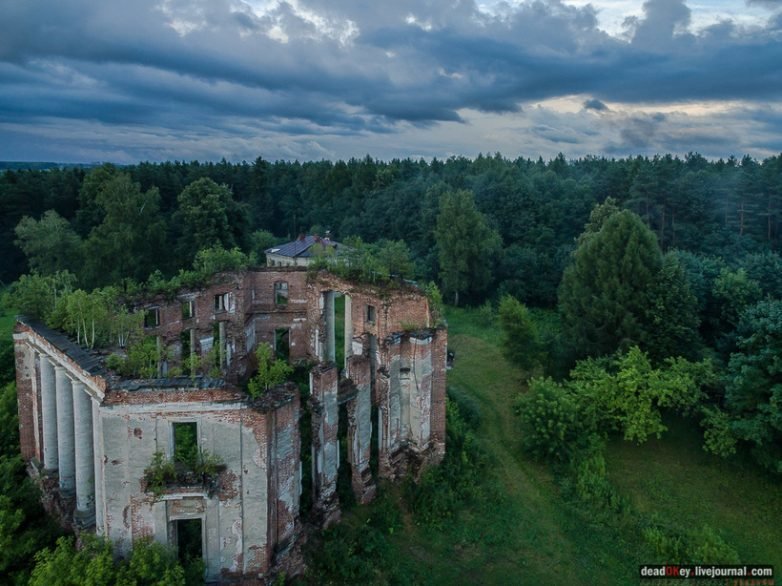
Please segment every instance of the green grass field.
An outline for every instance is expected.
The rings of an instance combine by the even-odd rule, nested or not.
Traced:
[[[777,571],[782,571],[782,484],[739,457],[727,461],[708,454],[701,449],[702,438],[699,428],[689,421],[677,418],[668,420],[669,430],[660,440],[651,440],[641,446],[616,440],[609,445],[609,473],[611,480],[639,511],[688,527],[708,525],[719,532],[724,539],[737,550],[743,563],[774,564]]]
[[[0,304],[0,339],[4,340],[8,338],[12,335],[16,311],[6,310]]]
[[[455,366],[448,374],[448,386],[473,399],[482,415],[477,435],[492,464],[484,482],[487,497],[467,505],[438,527],[417,525],[410,515],[405,516],[403,527],[390,538],[395,582],[418,584],[637,584],[638,564],[651,562],[636,519],[651,517],[665,524],[700,527],[706,523],[737,551],[744,563],[772,563],[782,571],[782,523],[782,486],[754,468],[713,458],[701,451],[699,430],[684,420],[673,420],[668,435],[640,446],[617,440],[608,445],[607,456],[610,480],[635,512],[628,517],[594,520],[579,504],[568,502],[549,467],[531,461],[521,453],[518,419],[513,410],[514,399],[522,388],[521,373],[503,358],[496,328],[476,310],[449,310],[449,348],[456,352]],[[345,522],[358,526],[366,521],[367,509],[360,507],[346,516]]]

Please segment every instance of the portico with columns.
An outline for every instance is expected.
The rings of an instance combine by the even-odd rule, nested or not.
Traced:
[[[98,534],[102,533],[102,515],[96,515],[96,478],[100,478],[100,435],[96,433],[93,423],[104,396],[98,364],[94,357],[62,336],[54,332],[44,337],[31,330],[15,333],[17,372],[23,375],[17,377],[19,400],[20,436],[23,452],[28,458],[33,472],[53,495],[45,505],[67,525],[80,529],[94,528]]]

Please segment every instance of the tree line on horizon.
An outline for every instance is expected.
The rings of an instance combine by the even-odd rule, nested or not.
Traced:
[[[405,241],[411,253],[416,279],[443,281],[440,253],[445,235],[436,229],[444,195],[464,190],[472,196],[454,205],[477,212],[451,228],[453,254],[468,255],[470,268],[480,278],[451,276],[449,280],[462,302],[475,305],[509,292],[531,306],[554,307],[564,268],[593,206],[611,196],[621,208],[635,212],[654,233],[663,251],[675,249],[706,257],[719,257],[735,268],[748,255],[779,252],[782,214],[782,155],[759,161],[750,158],[710,161],[695,153],[682,158],[669,155],[620,159],[588,157],[569,162],[561,155],[549,161],[483,156],[472,159],[378,161],[369,157],[335,162],[268,162],[259,157],[252,163],[165,162],[116,167],[7,171],[0,175],[0,283],[9,283],[30,270],[71,269],[86,286],[102,286],[127,277],[142,281],[157,269],[167,276],[191,265],[198,250],[207,246],[237,247],[249,255],[274,242],[329,230],[335,240],[359,236],[364,242]]]

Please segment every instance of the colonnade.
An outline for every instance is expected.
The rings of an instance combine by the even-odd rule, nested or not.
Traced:
[[[44,471],[57,472],[61,497],[75,498],[76,506],[74,517],[77,524],[84,526],[92,525],[95,520],[95,483],[97,462],[94,457],[93,405],[94,399],[88,392],[84,384],[71,375],[65,367],[57,364],[44,353],[39,358],[41,393],[41,411]]]

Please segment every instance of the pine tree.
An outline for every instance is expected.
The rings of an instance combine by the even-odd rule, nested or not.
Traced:
[[[655,236],[636,214],[626,210],[611,214],[596,231],[583,234],[568,266],[565,270],[559,292],[560,308],[566,338],[579,355],[596,355],[609,354],[620,348],[625,349],[635,344],[641,344],[647,339],[650,328],[647,315],[653,289],[662,265],[662,255]]]

